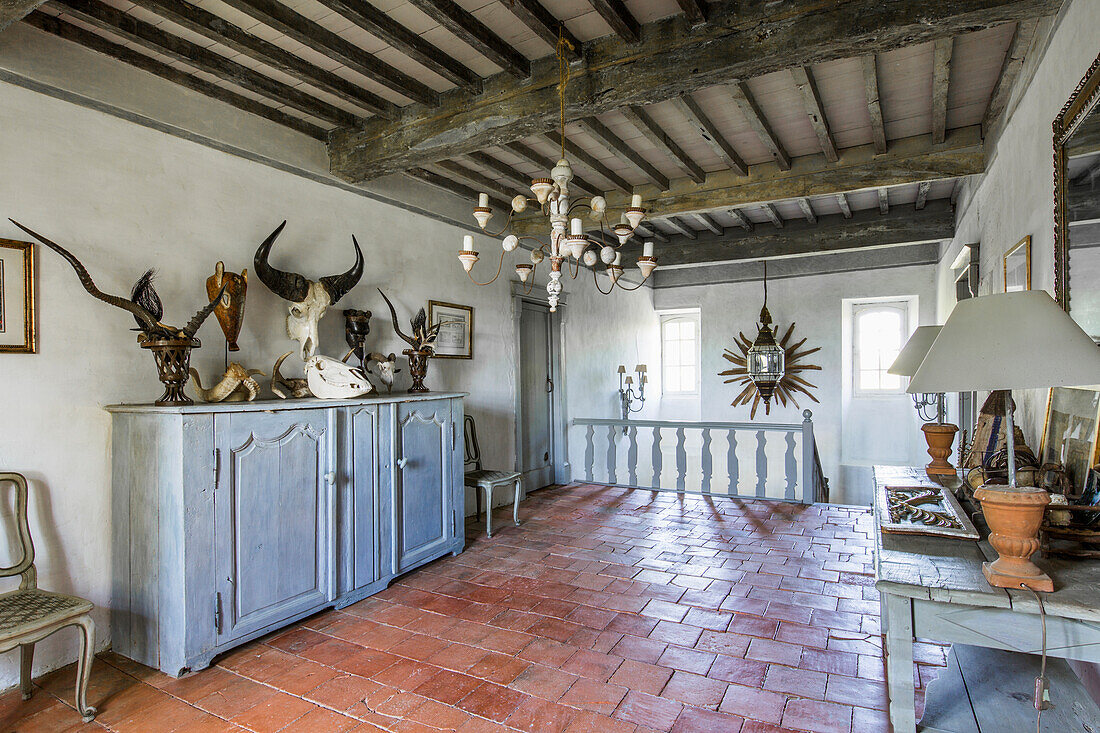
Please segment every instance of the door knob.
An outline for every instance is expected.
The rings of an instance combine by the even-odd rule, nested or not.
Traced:
[[[331,484],[335,483],[336,477],[336,472],[328,472],[325,476],[326,483]]]
[[[407,462],[407,458],[403,457],[402,457],[397,460],[397,466],[402,469],[406,466]]]

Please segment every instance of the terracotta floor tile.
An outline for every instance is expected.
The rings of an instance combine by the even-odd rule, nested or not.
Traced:
[[[150,714],[148,709],[136,712],[124,720],[115,722],[109,726],[112,730],[121,733],[169,733],[186,730],[193,726],[211,725],[211,719],[218,721],[215,717],[175,698],[167,698],[158,703],[155,714]]]
[[[513,680],[530,666],[530,662],[495,652],[488,652],[465,673],[469,675],[500,684],[507,684]]]
[[[401,659],[392,665],[373,675],[371,679],[380,684],[406,691],[411,691],[430,680],[440,672],[440,668],[429,664],[412,660]]]
[[[732,713],[741,717],[767,723],[780,723],[786,702],[786,696],[778,693],[766,691],[753,687],[730,684],[719,707],[720,712]]]
[[[498,722],[503,722],[529,695],[489,682],[485,682],[457,703],[456,706],[472,714]]]
[[[641,637],[648,636],[658,623],[656,619],[625,613],[617,613],[614,619],[610,622],[606,628],[610,630]]]
[[[835,674],[829,674],[825,699],[828,701],[869,708],[885,710],[888,702],[885,683],[874,680],[857,679],[852,677]]]
[[[562,670],[595,680],[604,681],[608,679],[624,661],[621,657],[585,650],[579,650],[562,666]]]
[[[461,726],[470,718],[469,714],[451,706],[431,700],[427,700],[409,715],[408,719],[428,725],[435,729],[452,730],[457,729]]]
[[[716,657],[713,653],[673,646],[669,646],[656,663],[657,665],[679,670],[705,675],[713,663]]]
[[[703,632],[701,628],[665,620],[661,620],[649,634],[649,638],[685,647],[692,647],[697,643]]]
[[[485,650],[480,648],[458,643],[451,643],[444,649],[431,656],[426,660],[428,664],[463,673],[485,656]]]
[[[666,668],[626,659],[608,682],[625,687],[631,690],[655,695],[659,694],[672,675],[672,671]]]
[[[708,678],[688,672],[676,671],[660,694],[663,697],[677,700],[687,704],[703,708],[716,709],[722,701],[728,685],[723,681]]]
[[[672,733],[738,733],[741,729],[743,721],[737,717],[715,711],[692,707],[685,707],[671,729]]]
[[[518,654],[519,658],[553,667],[561,667],[577,650],[576,648],[550,639],[536,639]]]
[[[677,701],[646,694],[641,692],[631,691],[625,697],[615,712],[613,717],[642,726],[664,731],[670,730],[683,710],[683,705]]]
[[[610,650],[613,654],[629,659],[650,663],[655,663],[661,657],[668,645],[664,642],[657,640],[626,635]]]
[[[509,726],[519,730],[535,733],[559,733],[564,730],[577,714],[578,710],[560,704],[539,698],[529,697],[521,703],[505,722]]]
[[[719,655],[706,673],[708,677],[742,685],[757,687],[762,687],[767,667],[766,663],[748,659]]]
[[[772,664],[768,669],[763,687],[767,690],[820,700],[825,698],[826,679],[828,675],[824,673]]]
[[[751,641],[748,650],[745,655],[746,658],[767,662],[792,666],[797,666],[801,658],[802,647],[797,645],[765,639],[756,638]]]
[[[276,693],[237,715],[232,717],[230,721],[257,733],[273,733],[280,730],[312,710],[316,709],[316,706],[300,698],[282,693]]]
[[[304,693],[305,698],[321,705],[342,711],[347,711],[370,694],[375,692],[382,687],[379,683],[356,675],[342,674]]]
[[[522,691],[530,695],[553,701],[557,701],[579,678],[575,675],[542,665],[532,664],[522,673],[508,684],[510,688]]]
[[[801,699],[792,699],[788,704],[781,723],[786,727],[810,731],[817,733],[849,733],[852,729],[852,720],[853,712],[851,706]]]
[[[359,720],[322,708],[315,708],[282,729],[281,733],[344,733],[360,725]],[[188,733],[192,733],[189,729]]]
[[[605,715],[611,715],[628,691],[626,687],[585,679],[579,679],[560,699],[561,703],[572,707],[585,709]]]

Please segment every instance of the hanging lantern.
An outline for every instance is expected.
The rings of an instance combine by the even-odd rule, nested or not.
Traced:
[[[760,313],[759,332],[747,355],[747,365],[748,375],[755,385],[760,396],[764,400],[766,413],[770,413],[770,402],[780,381],[784,377],[785,359],[785,351],[776,343],[771,317],[766,305],[767,297],[766,260],[764,266],[764,304]]]

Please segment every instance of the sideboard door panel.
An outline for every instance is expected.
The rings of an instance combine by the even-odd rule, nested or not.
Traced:
[[[219,454],[218,487],[215,493],[215,552],[220,606],[216,615],[219,645],[322,606],[333,597],[332,571],[333,491],[332,413],[319,410],[301,410],[282,413],[246,413],[217,415],[215,429]]]
[[[378,406],[348,408],[347,428],[344,437],[348,444],[344,455],[349,467],[343,490],[345,515],[341,519],[341,524],[346,526],[350,536],[348,544],[350,553],[345,569],[347,576],[347,588],[341,583],[342,591],[358,590],[380,579],[378,535],[380,510],[378,490],[379,479]]]
[[[455,531],[453,512],[451,479],[452,427],[449,401],[399,404],[397,414],[397,462],[394,510],[394,531],[397,544],[397,573],[405,572],[427,556],[436,556],[452,543]]]

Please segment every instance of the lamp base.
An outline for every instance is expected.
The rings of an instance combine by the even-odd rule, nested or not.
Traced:
[[[978,489],[974,496],[981,504],[986,521],[991,531],[989,540],[999,556],[997,560],[983,564],[983,573],[991,586],[1017,589],[1023,586],[1039,591],[1052,592],[1054,587],[1051,578],[1040,570],[1029,558],[1039,549],[1038,531],[1043,519],[1046,505],[1050,503],[1050,494],[1043,489],[1034,487],[1012,487],[1005,485],[985,484]]]
[[[956,469],[947,459],[952,453],[952,446],[958,427],[952,424],[942,423],[926,423],[922,427],[928,446],[927,452],[933,459],[926,467],[926,472],[931,479],[940,476],[951,476],[956,474]]]

